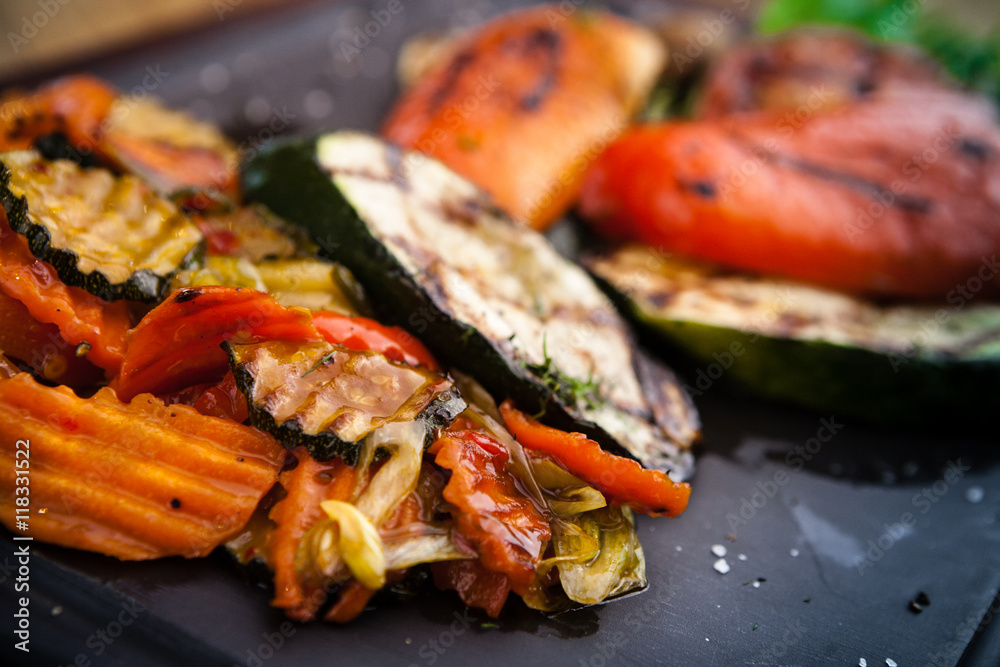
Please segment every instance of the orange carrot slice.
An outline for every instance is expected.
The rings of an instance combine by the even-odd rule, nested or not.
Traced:
[[[0,381],[0,521],[13,531],[19,518],[16,465],[19,442],[28,442],[30,474],[30,514],[27,519],[30,536],[50,543],[95,551],[123,559],[136,560],[178,555],[188,557],[203,556],[243,528],[260,499],[275,484],[286,450],[269,435],[232,421],[204,416],[186,405],[168,405],[149,395],[140,396],[127,405],[118,400],[111,388],[103,388],[90,399],[79,398],[66,387],[44,387],[24,373]]]

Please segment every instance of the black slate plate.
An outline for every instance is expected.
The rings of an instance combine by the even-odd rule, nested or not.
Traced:
[[[12,611],[16,609],[17,544],[6,534],[0,545],[0,609],[6,619],[0,649],[3,664],[157,665],[508,665],[857,665],[862,657],[871,665],[1000,665],[1000,563],[1000,451],[993,442],[876,431],[836,416],[797,412],[730,395],[715,386],[697,400],[705,423],[705,439],[689,510],[677,520],[640,520],[639,528],[648,563],[649,590],[613,603],[547,618],[512,602],[495,624],[479,612],[466,610],[454,595],[427,589],[407,602],[387,602],[347,627],[291,624],[267,605],[269,593],[246,583],[224,558],[131,563],[32,542],[30,570],[31,654],[14,651]],[[343,127],[374,129],[393,98],[392,65],[401,40],[420,30],[472,23],[501,9],[492,3],[435,0],[419,5],[408,3],[383,26],[376,21],[387,4],[301,4],[235,21],[223,14],[221,25],[87,65],[123,89],[150,93],[222,124],[247,154],[272,136]],[[354,30],[375,20],[378,29],[351,64],[339,59]],[[726,546],[729,574],[713,571],[712,545]],[[932,602],[918,615],[907,604],[922,590]],[[837,432],[826,442],[814,441],[823,425],[833,423]]]

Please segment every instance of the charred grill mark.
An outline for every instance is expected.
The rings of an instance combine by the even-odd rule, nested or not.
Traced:
[[[479,225],[479,218],[483,215],[484,209],[482,202],[473,198],[461,198],[457,199],[448,199],[441,201],[439,207],[435,201],[424,204],[438,211],[442,218],[468,229],[476,229]]]
[[[695,194],[705,199],[711,199],[715,197],[717,193],[715,186],[711,182],[705,181],[699,181],[691,182],[678,180],[678,184],[681,189]]]
[[[889,188],[850,173],[843,172],[827,168],[820,165],[793,157],[778,156],[772,161],[779,166],[784,166],[810,176],[849,188],[873,198],[886,192]],[[933,203],[930,199],[903,194],[894,195],[889,205],[904,211],[920,214],[926,214],[931,211]]]
[[[393,245],[399,248],[416,262],[422,270],[426,271],[435,264],[441,262],[441,258],[432,252],[408,235],[394,235],[385,237],[385,242]]]
[[[200,288],[181,288],[177,293],[174,299],[175,303],[184,303],[193,301],[202,294],[203,290]]]
[[[561,37],[556,31],[550,28],[539,28],[527,35],[519,45],[531,60],[537,56],[543,63],[541,79],[534,89],[522,96],[519,101],[520,108],[525,111],[533,111],[539,109],[546,97],[556,84],[559,62],[562,49]]]
[[[647,298],[651,304],[657,308],[665,308],[673,302],[676,296],[676,293],[672,291],[658,291],[648,295]]]
[[[472,50],[466,49],[456,54],[449,64],[444,76],[444,79],[438,88],[433,91],[430,98],[429,112],[433,113],[438,111],[451,94],[463,72],[475,61],[476,55]]]
[[[868,76],[859,79],[854,82],[854,92],[857,97],[866,97],[875,91],[877,87],[875,81]]]
[[[402,191],[407,193],[410,189],[410,184],[403,172],[402,163],[403,154],[401,149],[397,146],[393,144],[387,144],[386,149],[386,162],[390,172],[390,181]]]
[[[962,137],[957,144],[958,148],[961,153],[980,162],[986,162],[992,152],[989,146],[985,143],[977,139],[969,137]]]

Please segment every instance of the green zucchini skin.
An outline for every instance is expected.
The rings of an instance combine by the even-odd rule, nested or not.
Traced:
[[[496,399],[513,398],[522,409],[544,413],[544,421],[559,428],[583,432],[615,453],[639,459],[646,466],[667,469],[676,480],[691,476],[694,461],[689,449],[700,428],[693,404],[669,371],[662,367],[647,373],[656,363],[629,351],[631,367],[621,372],[637,374],[639,382],[662,404],[653,409],[646,398],[639,409],[625,409],[607,399],[599,387],[576,401],[561,390],[566,374],[555,365],[544,372],[542,355],[528,356],[520,353],[510,340],[485,335],[480,326],[456,314],[445,290],[424,272],[414,270],[412,260],[421,250],[400,254],[398,246],[407,246],[404,238],[392,251],[333,180],[329,171],[318,164],[316,140],[277,146],[258,154],[243,170],[244,192],[248,200],[262,202],[279,215],[308,229],[324,255],[346,266],[365,287],[382,318],[406,328],[421,338],[441,360],[479,380]],[[462,214],[474,218],[483,215],[513,226],[479,191],[462,202]],[[357,176],[395,185],[404,194],[421,186],[409,183],[402,169],[386,179],[360,170],[344,170],[348,177]],[[389,165],[399,165],[410,156],[390,145],[382,145]],[[608,307],[600,316],[617,318],[610,303],[594,289]],[[621,335],[631,343],[626,326],[621,322]],[[545,343],[552,349],[562,341],[549,339]],[[534,231],[519,228],[518,234],[535,235]],[[579,373],[568,376],[577,381],[585,380]],[[457,188],[473,188],[463,180]],[[617,428],[617,436],[610,432],[608,423]],[[429,160],[427,164],[438,170],[443,168]],[[448,179],[459,178],[448,171]]]
[[[673,352],[688,355],[688,390],[696,397],[710,391],[717,384],[745,393],[823,413],[856,418],[874,425],[898,428],[946,425],[949,431],[976,432],[990,425],[1000,398],[1000,305],[967,305],[936,328],[962,332],[962,339],[914,335],[915,342],[930,341],[921,347],[905,344],[905,337],[884,335],[885,325],[860,326],[824,336],[803,332],[811,317],[794,306],[811,298],[849,300],[857,310],[914,332],[933,329],[932,320],[942,309],[936,306],[879,306],[860,299],[786,281],[743,276],[664,258],[651,249],[629,246],[589,257],[584,261],[622,309]],[[691,297],[724,301],[734,281],[742,281],[750,291],[765,295],[759,304],[747,306],[741,325],[696,316],[682,303]],[[789,306],[772,316],[757,307],[775,292],[793,295]]]
[[[149,268],[134,268],[135,262],[124,254],[138,251],[128,247],[133,236],[130,221],[123,218],[122,229],[115,239],[106,239],[108,247],[99,249],[101,260],[92,271],[81,270],[81,254],[69,247],[61,247],[53,241],[52,233],[34,212],[32,208],[47,209],[41,202],[30,203],[27,196],[19,195],[13,190],[11,164],[33,162],[34,167],[58,171],[66,180],[89,173],[93,175],[104,170],[84,170],[66,161],[47,162],[31,150],[0,155],[0,197],[11,228],[25,237],[32,254],[52,265],[63,282],[81,288],[106,301],[123,299],[151,303],[162,300],[169,288],[170,280],[177,271],[196,261],[204,252],[205,243],[197,227],[182,214],[172,202],[162,198],[132,177],[115,177],[105,201],[105,206],[113,206],[113,197],[124,196],[141,199],[150,209],[163,210],[162,227],[159,231],[160,236],[172,238],[174,260],[166,260],[170,268],[158,272]],[[114,281],[108,277],[109,269],[104,263],[109,259],[132,268],[125,279]],[[44,214],[49,224],[58,224],[62,218],[50,208]],[[108,219],[98,207],[86,212],[96,218]],[[155,240],[143,235],[141,242],[155,246]],[[115,249],[124,257],[115,257],[108,251],[117,242]]]
[[[349,401],[340,402],[344,386],[351,388],[349,376],[360,380],[354,387],[369,388],[371,379],[356,371],[358,361],[367,362],[375,372],[396,374],[400,382],[414,387],[416,394],[400,394],[398,404],[391,416],[380,417],[389,421],[412,420],[424,424],[427,433],[425,447],[432,443],[438,429],[446,427],[468,406],[451,380],[435,372],[390,361],[375,352],[361,352],[330,344],[294,344],[273,341],[248,345],[224,344],[237,387],[246,396],[251,424],[273,435],[290,450],[302,444],[316,460],[324,461],[339,457],[352,466],[358,462],[362,439],[378,426],[371,422],[373,414],[366,415]],[[263,357],[278,363],[264,372],[255,362]],[[326,365],[337,362],[341,374],[331,376],[325,373]],[[352,434],[353,416],[369,420]],[[301,403],[287,404],[287,393],[301,398]],[[415,405],[410,405],[413,396],[431,394]],[[255,372],[272,374],[264,379],[265,385],[257,386],[261,379]],[[290,408],[288,414],[275,417],[274,411]],[[369,390],[362,393],[372,397],[377,393]],[[405,408],[413,414],[401,413]]]

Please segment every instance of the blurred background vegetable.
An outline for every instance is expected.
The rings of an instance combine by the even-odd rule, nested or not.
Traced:
[[[1000,102],[1000,6],[996,3],[969,1],[947,3],[918,0],[769,0],[760,10],[756,27],[759,33],[774,34],[805,25],[828,24],[853,27],[879,39],[912,43],[922,48],[941,62],[948,71],[960,81]]]

